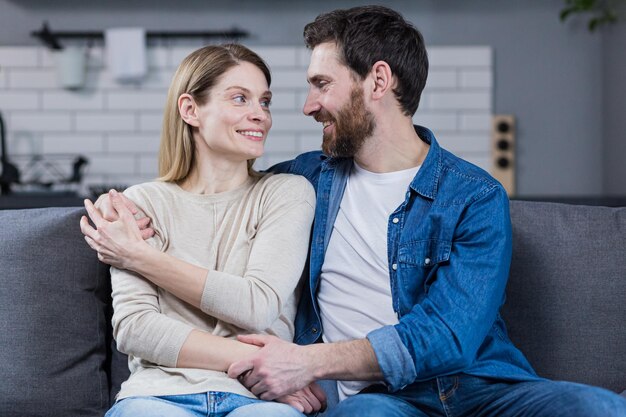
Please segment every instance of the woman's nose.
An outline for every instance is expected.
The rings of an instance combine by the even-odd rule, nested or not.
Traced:
[[[258,103],[259,104],[254,105],[251,111],[250,116],[253,120],[264,121],[268,119],[269,115],[269,111],[266,107],[265,109],[262,104]]]

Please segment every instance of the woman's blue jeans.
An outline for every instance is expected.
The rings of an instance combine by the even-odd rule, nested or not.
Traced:
[[[120,400],[108,411],[105,417],[227,417],[256,417],[260,416],[275,417],[303,417],[304,415],[289,405],[265,401],[225,392],[206,392],[208,393],[152,397],[131,397]]]

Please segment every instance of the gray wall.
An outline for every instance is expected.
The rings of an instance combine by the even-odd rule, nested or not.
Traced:
[[[518,196],[626,194],[626,144],[624,138],[625,123],[622,113],[626,105],[625,57],[623,52],[626,38],[624,23],[596,33],[588,33],[582,19],[574,19],[563,24],[557,19],[564,0],[495,1],[477,0],[469,2],[450,0],[408,1],[379,1],[396,9],[419,27],[429,45],[487,45],[494,48],[495,76],[494,113],[512,114],[517,117]],[[55,30],[100,30],[110,26],[139,25],[151,30],[206,30],[236,27],[250,31],[253,37],[245,42],[250,45],[299,45],[301,40],[302,27],[322,11],[359,4],[351,1],[318,0],[314,2],[234,0],[206,1],[181,1],[115,0],[90,2],[70,0],[0,0],[0,45],[28,45],[36,42],[28,36],[46,19]]]
[[[604,95],[604,149],[604,157],[603,162],[605,163],[604,178],[605,194],[626,195],[626,23],[622,21],[621,23],[612,27],[606,33],[606,42],[604,46]],[[626,6],[622,11],[622,15],[626,21]]]

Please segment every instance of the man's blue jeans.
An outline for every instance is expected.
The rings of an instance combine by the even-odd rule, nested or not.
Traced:
[[[120,400],[108,411],[105,417],[231,417],[256,417],[260,416],[275,417],[303,417],[304,415],[289,405],[259,400],[225,392],[209,392],[198,394],[180,395],[153,397],[132,397]]]
[[[427,381],[415,383],[396,393],[388,394],[384,388],[380,390],[372,389],[367,392],[355,395],[334,406],[325,416],[332,417],[379,417],[384,416],[405,417],[520,417],[524,416],[543,417],[626,417],[626,399],[605,389],[575,383],[544,380],[525,382],[508,383],[460,374],[448,377],[442,377]]]

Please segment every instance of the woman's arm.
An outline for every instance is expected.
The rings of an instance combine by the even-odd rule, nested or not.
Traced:
[[[155,284],[194,306],[200,309],[200,301],[206,278],[207,269],[182,261],[167,254],[147,243],[144,239],[152,236],[144,236],[140,226],[148,222],[149,217],[145,216],[138,220],[133,216],[141,212],[133,202],[134,212],[128,207],[126,201],[131,201],[125,196],[112,189],[107,195],[116,214],[114,220],[108,221],[89,199],[85,200],[85,207],[89,216],[96,228],[91,227],[86,217],[82,218],[80,224],[82,233],[90,246],[97,251],[99,260],[116,268],[134,271]],[[99,200],[103,199],[102,195]]]
[[[112,320],[114,337],[121,352],[164,366],[207,369],[219,371],[224,371],[237,358],[242,357],[248,352],[252,353],[258,349],[256,346],[246,345],[238,341],[218,336],[196,329],[192,326],[161,313],[158,290],[154,284],[131,272],[112,268],[111,272],[113,305],[114,311]]]
[[[186,368],[202,368],[225,372],[231,364],[239,358],[243,358],[249,352],[255,352],[260,348],[253,345],[246,345],[235,340],[222,337],[194,329],[190,333],[181,348],[178,356],[177,367]]]
[[[314,212],[315,197],[312,186],[302,177],[291,177],[270,193],[265,203],[264,212],[251,248],[245,274],[240,276],[203,268],[178,259],[154,248],[144,242],[134,217],[123,202],[121,196],[114,192],[110,194],[111,203],[118,212],[119,219],[112,222],[105,220],[90,202],[86,200],[86,208],[97,229],[91,228],[85,218],[80,227],[91,247],[98,251],[100,260],[118,267],[135,271],[153,283],[212,316],[253,332],[261,332],[268,328],[279,316],[284,303],[294,291],[304,266],[308,249],[310,229]],[[239,305],[255,306],[248,309],[233,308],[232,300],[238,300]]]
[[[257,346],[218,336],[195,329],[188,325],[165,315],[160,312],[157,287],[153,284],[132,272],[111,268],[114,312],[113,319],[113,334],[120,351],[163,366],[173,367],[206,369],[225,372],[231,364],[258,350]],[[309,413],[325,408],[325,394],[318,386],[312,384],[302,390],[276,400],[288,404],[302,412]]]
[[[207,369],[219,371],[225,371],[234,360],[258,349],[256,346],[246,345],[235,340],[217,336],[195,328],[193,324],[178,320],[170,315],[162,314],[164,300],[160,299],[158,287],[137,273],[114,267],[110,269],[114,312],[112,317],[113,335],[116,340],[120,351],[163,366]],[[166,247],[167,231],[161,229],[149,242],[144,241],[137,226],[128,227],[129,223],[135,223],[133,215],[128,209],[122,212],[122,221],[104,226],[100,232],[105,236],[110,233],[124,237],[116,242],[115,250],[120,252],[122,248],[130,253],[139,250],[148,250],[159,253]],[[179,303],[178,309],[187,309],[186,304],[171,297],[168,302]],[[85,231],[91,228],[84,217],[81,221],[81,229]],[[142,193],[132,190],[135,198],[145,203]],[[89,212],[94,213],[93,205],[86,203]],[[121,196],[113,191],[112,196],[118,200]],[[98,224],[103,222],[95,216],[92,216]],[[140,243],[136,247],[131,241]],[[99,253],[100,258],[107,256]],[[157,217],[154,224],[159,224]],[[156,213],[150,212],[153,218]]]

